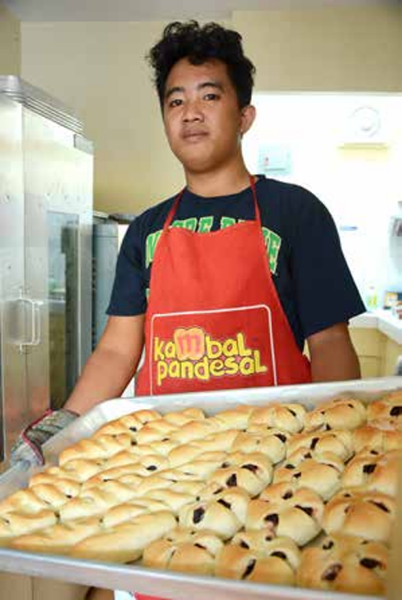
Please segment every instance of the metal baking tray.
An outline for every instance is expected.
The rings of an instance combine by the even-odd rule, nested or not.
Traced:
[[[263,600],[359,600],[372,600],[377,597],[264,584],[252,584],[241,581],[156,570],[134,565],[123,565],[98,561],[81,560],[53,555],[23,552],[0,548],[0,570],[33,576],[37,576],[104,588],[132,591],[178,600],[203,600],[207,597],[216,600]],[[153,408],[162,413],[194,406],[203,409],[208,415],[243,404],[262,405],[273,401],[286,402],[300,402],[310,410],[321,400],[345,393],[369,402],[392,390],[402,388],[402,377],[385,378],[332,383],[245,389],[224,391],[110,400],[101,403],[49,441],[45,446],[46,463],[56,464],[59,453],[68,446],[92,434],[105,423],[140,408]],[[27,468],[20,464],[5,472],[0,478],[0,500],[27,485],[31,476],[40,469]]]

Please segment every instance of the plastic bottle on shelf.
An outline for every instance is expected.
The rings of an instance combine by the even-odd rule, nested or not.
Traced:
[[[372,311],[376,309],[378,306],[378,297],[376,288],[374,284],[370,284],[367,289],[366,305],[368,309]]]

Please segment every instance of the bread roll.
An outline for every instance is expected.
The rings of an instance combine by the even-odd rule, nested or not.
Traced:
[[[385,592],[385,579],[388,557],[388,552],[385,545],[375,542],[369,542],[363,538],[341,535],[331,535],[322,542],[319,547],[313,547],[304,549],[297,575],[297,585],[304,587],[315,588],[328,591],[333,591],[375,595],[382,596]]]

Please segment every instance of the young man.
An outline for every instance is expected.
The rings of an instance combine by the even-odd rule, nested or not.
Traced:
[[[348,334],[348,320],[365,310],[342,254],[335,226],[323,204],[304,188],[248,174],[242,155],[241,139],[254,123],[255,109],[251,106],[254,66],[243,54],[240,35],[214,23],[201,27],[195,22],[170,24],[150,53],[166,134],[172,151],[184,167],[185,187],[182,192],[141,214],[129,228],[119,258],[106,329],[64,409],[29,428],[13,457],[40,455],[40,444],[75,417],[105,399],[118,397],[136,372],[145,341],[145,361],[136,379],[136,395],[353,379],[360,377],[359,364]],[[306,339],[312,363],[301,353]]]
[[[72,419],[103,400],[119,396],[136,371],[145,342],[145,364],[136,377],[136,395],[353,379],[360,377],[359,364],[348,333],[348,320],[365,310],[344,258],[335,225],[324,205],[308,191],[297,186],[249,174],[243,161],[241,139],[253,124],[256,109],[250,104],[255,67],[244,55],[239,34],[213,23],[200,27],[196,21],[173,23],[165,28],[162,39],[152,48],[149,57],[154,72],[165,130],[171,149],[183,166],[186,185],[182,192],[144,212],[130,225],[119,256],[107,327],[63,410],[46,418],[44,431],[40,422],[27,432],[36,453],[37,446]],[[302,353],[306,340],[311,363]],[[27,452],[26,442],[18,450]]]

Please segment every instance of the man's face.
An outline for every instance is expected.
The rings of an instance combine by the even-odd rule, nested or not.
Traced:
[[[186,59],[181,59],[172,68],[167,79],[163,107],[163,114],[165,129],[170,146],[173,152],[183,165],[186,171],[194,173],[207,173],[231,163],[240,153],[240,144],[241,134],[245,131],[244,112],[239,107],[235,90],[229,78],[225,64],[217,60],[208,61],[200,65],[193,65]]]

